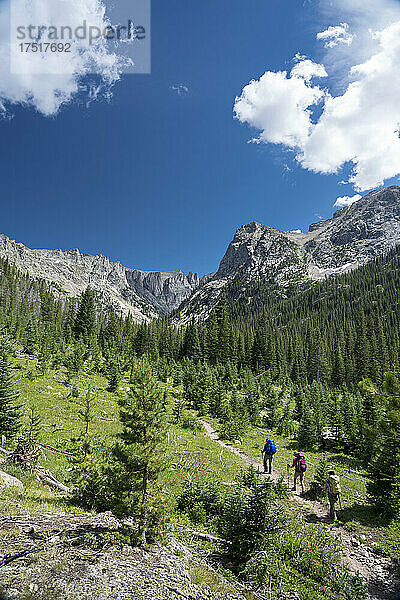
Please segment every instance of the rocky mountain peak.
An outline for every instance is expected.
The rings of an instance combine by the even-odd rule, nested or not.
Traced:
[[[246,282],[260,280],[283,289],[295,285],[301,286],[354,269],[391,249],[400,243],[400,186],[392,186],[371,192],[350,206],[337,210],[331,218],[310,225],[308,232],[286,232],[275,229],[254,221],[239,228],[230,244],[217,272],[209,281],[193,294],[192,298],[184,305],[179,322],[188,322],[194,310],[199,318],[205,316],[224,288],[231,282],[237,281],[236,289],[240,290],[239,294],[246,294]]]
[[[308,232],[287,232],[253,221],[238,228],[216,272],[199,279],[198,273],[186,274],[179,270],[169,272],[129,269],[101,254],[94,256],[75,250],[33,250],[0,234],[0,257],[6,258],[32,277],[41,277],[52,283],[58,292],[77,297],[88,285],[98,292],[106,307],[123,314],[131,314],[136,320],[141,321],[168,314],[182,305],[180,322],[190,321],[194,315],[205,316],[224,288],[234,281],[239,294],[246,295],[248,283],[261,280],[275,289],[284,290],[290,286],[300,286],[351,270],[384,253],[400,243],[400,186],[392,186],[371,192],[350,206],[337,210],[331,218],[310,225]]]
[[[1,234],[0,239],[0,257],[7,259],[21,270],[34,278],[43,278],[52,284],[58,293],[78,297],[88,286],[97,292],[105,308],[124,315],[131,314],[136,321],[147,321],[159,314],[168,314],[178,307],[193,291],[199,284],[198,274],[191,273],[187,276],[180,270],[170,272],[144,271],[126,268],[119,262],[112,262],[105,256],[101,254],[93,256],[79,251],[79,249],[61,250],[33,250]]]

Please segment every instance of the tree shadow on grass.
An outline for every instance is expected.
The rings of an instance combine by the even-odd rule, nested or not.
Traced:
[[[357,470],[361,468],[360,460],[354,457],[348,456],[339,452],[335,455],[331,455],[328,460],[332,463],[349,468],[357,472],[354,475],[358,477],[365,477],[365,475],[361,473]]]
[[[341,521],[345,524],[351,522],[355,522],[368,527],[378,527],[387,525],[389,523],[383,517],[375,512],[370,505],[363,505],[355,504],[337,511]]]

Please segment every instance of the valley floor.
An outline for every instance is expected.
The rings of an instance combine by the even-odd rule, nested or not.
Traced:
[[[29,474],[7,468],[10,473],[23,480],[24,490],[0,490],[0,556],[31,550],[36,551],[18,558],[0,569],[0,598],[20,600],[129,600],[271,600],[303,600],[297,595],[277,592],[270,596],[246,589],[221,561],[221,546],[211,541],[201,540],[192,533],[194,528],[204,534],[217,535],[209,521],[193,524],[187,515],[174,513],[162,536],[163,546],[155,546],[147,553],[128,546],[116,530],[118,523],[110,514],[97,515],[84,513],[67,502],[64,497],[42,486]],[[173,423],[165,443],[165,451],[171,466],[160,478],[166,505],[173,505],[188,477],[212,477],[223,485],[232,485],[242,469],[252,464],[257,470],[263,470],[259,459],[262,439],[266,432],[251,430],[240,448],[219,439],[214,423],[202,419],[203,431],[187,430]],[[44,444],[63,448],[63,439],[70,437],[79,426],[76,417],[78,400],[71,394],[74,390],[82,399],[89,388],[96,394],[96,412],[99,416],[93,426],[100,435],[108,435],[116,431],[116,395],[107,391],[107,383],[103,377],[89,374],[70,382],[62,370],[51,371],[42,376],[29,377],[29,363],[24,359],[16,362],[20,376],[19,384],[26,407],[39,408],[42,420]],[[399,600],[400,588],[393,575],[395,564],[371,547],[370,541],[342,526],[331,526],[326,518],[327,510],[322,504],[292,494],[287,501],[291,510],[299,510],[307,523],[324,527],[335,535],[343,549],[343,561],[354,571],[358,571],[368,582],[372,600]],[[43,458],[44,464],[62,479],[68,465],[64,454],[54,452],[48,447]],[[289,450],[284,448],[283,440],[279,440],[280,454],[274,479],[281,479]],[[123,393],[128,382],[122,382],[118,393]],[[354,504],[355,498],[351,495],[346,499],[349,505]],[[350,494],[362,493],[355,488]]]

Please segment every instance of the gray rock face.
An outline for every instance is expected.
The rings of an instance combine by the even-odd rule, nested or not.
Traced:
[[[182,308],[178,322],[185,323],[194,318],[205,318],[224,287],[230,282],[238,281],[242,286],[242,291],[246,295],[246,283],[260,279],[266,282],[285,288],[290,285],[300,285],[352,270],[364,264],[389,250],[400,243],[400,186],[393,186],[388,188],[374,191],[350,206],[337,211],[331,219],[310,225],[308,233],[300,233],[279,231],[256,222],[245,225],[238,229],[221,262],[218,272],[195,292]]]
[[[199,284],[199,275],[191,272],[186,276],[182,271],[166,272],[148,272],[137,270],[126,269],[126,278],[129,288],[135,291],[140,297],[144,299],[161,314],[167,314],[180,305],[192,292]]]
[[[112,262],[103,255],[94,256],[82,253],[77,249],[65,251],[59,250],[33,250],[0,234],[0,257],[6,258],[21,270],[36,278],[42,278],[50,282],[58,292],[74,297],[77,297],[89,286],[98,293],[105,307],[109,309],[125,315],[130,314],[139,322],[147,321],[160,314],[167,314],[179,306],[183,300],[189,296],[199,283],[199,276],[190,272],[187,276],[181,271],[163,272],[147,272],[123,267],[119,262]]]
[[[306,269],[301,259],[299,247],[296,243],[286,237],[284,233],[256,222],[253,222],[238,229],[234,238],[221,262],[220,267],[214,278],[230,279],[239,275],[253,278],[261,278],[277,282],[283,285],[302,279],[306,276]]]

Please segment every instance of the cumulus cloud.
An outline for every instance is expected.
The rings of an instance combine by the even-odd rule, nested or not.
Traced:
[[[46,116],[56,115],[61,106],[71,101],[82,89],[82,82],[88,74],[97,73],[95,85],[86,84],[88,100],[100,95],[101,90],[107,95],[110,91],[110,87],[119,79],[126,62],[110,50],[105,38],[101,37],[91,45],[87,39],[74,41],[71,45],[71,52],[48,53],[41,60],[38,54],[32,55],[20,53],[12,26],[10,31],[10,21],[15,26],[30,23],[51,25],[56,27],[69,26],[74,30],[86,21],[88,25],[104,30],[108,22],[106,18],[104,5],[101,0],[35,0],[27,4],[24,0],[4,0],[0,5],[0,114],[9,115],[13,105],[22,105],[31,107]]]
[[[256,141],[285,145],[296,152],[296,159],[305,169],[324,174],[335,174],[345,165],[354,166],[347,182],[352,183],[356,191],[367,190],[382,184],[388,179],[400,175],[400,76],[400,9],[399,19],[381,30],[368,32],[371,43],[369,55],[361,62],[347,68],[348,83],[338,95],[322,89],[312,81],[312,77],[321,76],[323,65],[310,67],[298,63],[291,74],[267,71],[260,79],[251,81],[236,99],[234,108],[236,118],[261,131]],[[328,52],[337,52],[335,47]]]
[[[325,48],[332,48],[340,44],[345,44],[348,46],[350,46],[354,39],[354,35],[350,34],[349,29],[348,23],[340,23],[340,25],[334,26],[330,26],[325,30],[317,34],[317,39],[325,42]]]
[[[291,77],[300,77],[308,82],[314,77],[319,77],[319,78],[328,76],[324,66],[321,64],[316,63],[309,59],[302,59],[294,66],[291,72]]]
[[[252,80],[243,90],[241,96],[236,98],[234,109],[236,118],[243,123],[247,123],[260,130],[260,135],[252,141],[259,142],[267,142],[285,145],[293,149],[304,146],[313,127],[310,108],[321,102],[324,97],[324,92],[317,86],[309,85],[308,80],[300,75],[300,68],[297,74],[288,75],[286,71],[276,73],[268,71],[258,80]],[[295,68],[302,64],[300,62]]]
[[[342,208],[345,207],[350,206],[362,198],[362,196],[358,194],[355,195],[350,197],[348,196],[338,197],[335,203],[334,202],[334,207]]]

